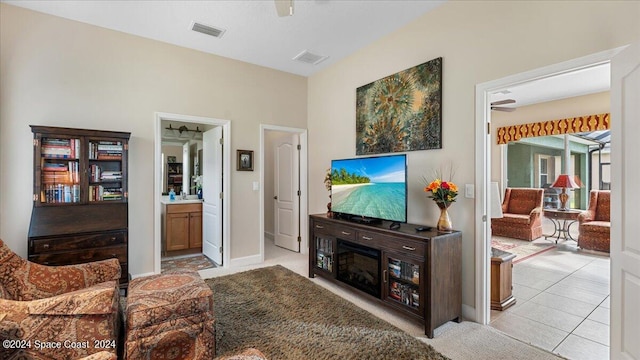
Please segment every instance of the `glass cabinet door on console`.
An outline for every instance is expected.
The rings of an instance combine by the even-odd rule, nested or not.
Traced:
[[[420,279],[423,273],[423,262],[412,259],[408,257],[389,253],[384,253],[384,291],[383,295],[385,301],[397,305],[402,308],[410,310],[418,314],[422,313],[425,299],[421,298],[422,291]]]
[[[315,243],[315,266],[319,269],[321,269],[330,273],[333,273],[334,257],[334,246],[335,238],[322,232],[324,226],[320,224],[316,224],[316,229],[313,240]]]

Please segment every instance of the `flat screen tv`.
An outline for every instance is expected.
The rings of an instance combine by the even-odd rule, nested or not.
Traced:
[[[349,215],[357,218],[375,220],[386,220],[394,222],[406,222],[407,216],[407,169],[406,154],[333,160],[331,164],[331,179],[332,183],[331,192],[332,205],[331,211],[340,215]]]

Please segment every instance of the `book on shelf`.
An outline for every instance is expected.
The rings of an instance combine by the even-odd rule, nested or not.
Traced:
[[[43,183],[51,184],[52,183],[79,183],[79,166],[78,162],[74,161],[70,161],[66,163],[51,163],[47,162],[43,164],[42,169],[42,179]]]
[[[42,157],[47,158],[61,158],[66,159],[77,158],[77,154],[79,154],[80,143],[80,139],[63,139],[46,138],[42,139],[41,152]]]
[[[80,186],[77,184],[70,185],[70,184],[59,184],[49,184],[45,186],[41,192],[41,202],[48,203],[75,203],[80,201]]]
[[[124,198],[122,188],[106,188],[101,185],[89,185],[89,202],[100,201],[106,201],[121,200]]]
[[[100,141],[98,142],[90,142],[89,147],[89,159],[98,160],[121,160],[124,147],[122,142],[110,141]]]

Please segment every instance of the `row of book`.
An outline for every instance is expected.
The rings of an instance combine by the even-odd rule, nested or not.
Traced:
[[[389,297],[390,297],[406,305],[417,309],[419,308],[420,300],[418,289],[409,285],[403,284],[393,280],[390,280],[389,285]]]
[[[329,271],[332,271],[333,264],[333,260],[331,255],[326,255],[319,252],[317,254],[317,266],[322,269]]]
[[[46,203],[76,203],[80,201],[80,188],[78,184],[71,185],[67,184],[50,184],[45,186],[41,192],[41,202]]]
[[[116,181],[122,179],[122,171],[112,170],[103,170],[99,165],[93,164],[90,167],[90,182],[109,181]]]
[[[42,166],[42,182],[45,184],[68,183],[79,183],[80,179],[79,174],[79,164],[75,161],[69,161],[68,163],[52,162],[44,162]]]
[[[419,266],[409,263],[394,259],[389,259],[388,267],[390,276],[400,279],[408,281],[418,285],[420,282],[420,277]]]
[[[56,158],[73,159],[77,158],[80,151],[80,139],[70,139],[48,138],[43,138],[41,145],[41,153],[42,157],[47,158]]]
[[[106,160],[121,160],[124,147],[122,142],[112,141],[101,141],[97,142],[89,142],[89,159]]]
[[[114,201],[123,199],[123,193],[122,188],[108,188],[101,185],[89,185],[89,202],[100,201]]]

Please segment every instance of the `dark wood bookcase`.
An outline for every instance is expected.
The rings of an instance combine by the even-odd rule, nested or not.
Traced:
[[[451,320],[460,322],[462,307],[461,253],[462,249],[461,232],[416,231],[416,224],[403,224],[397,229],[389,229],[390,221],[377,224],[364,224],[330,218],[323,214],[310,216],[309,228],[310,236],[309,277],[320,276],[340,285],[356,289],[364,294],[377,298],[381,304],[400,312],[424,324],[426,336],[433,338],[435,328]]]
[[[129,133],[120,132],[40,126],[30,125],[34,135],[33,206],[28,238],[28,257],[30,261],[48,265],[67,265],[116,258],[120,261],[122,272],[120,287],[126,289],[129,280],[128,263],[128,198],[127,169]]]

